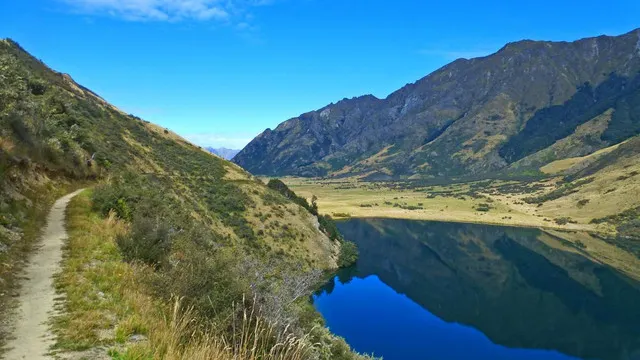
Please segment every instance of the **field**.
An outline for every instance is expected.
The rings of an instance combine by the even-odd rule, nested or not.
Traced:
[[[282,179],[298,194],[308,198],[316,196],[318,205],[322,212],[337,218],[390,218],[452,222],[493,224],[497,225],[542,228],[546,233],[540,240],[558,247],[565,251],[578,252],[598,263],[606,264],[635,279],[640,279],[640,258],[634,240],[626,240],[617,234],[615,223],[602,222],[593,220],[619,213],[637,204],[637,196],[632,190],[640,176],[623,176],[621,171],[627,173],[633,169],[624,166],[604,169],[594,177],[568,182],[559,178],[536,182],[488,180],[477,182],[437,186],[406,182],[363,182],[353,178],[337,180],[294,178],[290,177]],[[603,194],[603,188],[616,188],[616,191]]]
[[[315,195],[321,211],[338,218],[350,217],[367,218],[375,217],[490,224],[570,230],[595,231],[606,230],[586,221],[581,222],[563,221],[558,215],[542,211],[537,204],[526,203],[524,199],[543,192],[554,187],[553,181],[527,184],[501,181],[446,185],[442,186],[423,186],[406,183],[379,183],[361,182],[353,179],[345,180],[326,180],[295,178],[282,179],[297,193],[308,198]]]

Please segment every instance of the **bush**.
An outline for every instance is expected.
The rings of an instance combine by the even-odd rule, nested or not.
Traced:
[[[490,211],[490,207],[489,205],[485,203],[481,203],[476,206],[476,209],[477,211],[486,212]]]
[[[117,237],[116,242],[125,260],[129,262],[140,261],[157,268],[164,264],[171,250],[171,240],[169,227],[160,219],[136,218],[133,223],[129,233]]]
[[[359,256],[359,252],[356,244],[350,241],[343,241],[342,244],[340,253],[338,261],[338,266],[342,268],[351,266],[356,262]]]
[[[586,205],[590,202],[590,199],[583,199],[577,202],[577,206],[580,208],[585,206]]]
[[[555,223],[559,225],[565,225],[569,223],[577,223],[569,217],[560,217],[562,218],[558,218],[554,219]]]
[[[42,95],[45,93],[48,87],[46,82],[40,79],[30,79],[28,82],[28,86],[29,90],[32,94],[37,96]]]

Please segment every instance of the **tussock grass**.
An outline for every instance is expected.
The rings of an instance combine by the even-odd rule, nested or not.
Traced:
[[[105,218],[91,211],[90,192],[84,192],[70,202],[67,212],[69,236],[61,273],[56,276],[56,286],[61,295],[58,315],[54,319],[53,326],[57,339],[56,352],[61,353],[75,353],[102,348],[114,359],[127,360],[165,359],[170,360],[254,360],[353,359],[367,359],[352,353],[343,341],[327,336],[320,337],[325,344],[316,342],[317,334],[328,334],[325,328],[312,330],[305,334],[295,333],[288,328],[272,324],[262,317],[255,300],[231,305],[236,315],[231,322],[231,329],[218,329],[215,324],[204,321],[192,307],[183,305],[185,299],[173,297],[170,302],[156,297],[145,282],[155,270],[150,266],[124,262],[116,243],[116,237],[127,232],[129,225],[111,213]],[[327,350],[336,347],[350,356],[335,357]]]

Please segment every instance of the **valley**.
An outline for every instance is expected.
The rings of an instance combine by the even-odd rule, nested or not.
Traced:
[[[459,344],[473,344],[486,359],[607,359],[640,353],[638,301],[640,297],[640,28],[617,36],[598,36],[569,42],[523,40],[507,44],[491,55],[454,61],[382,98],[368,95],[344,99],[289,119],[250,140],[227,123],[205,133],[206,127],[194,126],[184,136],[119,108],[66,75],[51,68],[11,39],[0,40],[0,356],[67,359],[163,360],[372,360],[379,348],[393,360],[432,355],[437,359],[470,358]],[[194,144],[186,138],[212,139],[246,146],[240,150]],[[186,100],[174,125],[181,125],[192,109]],[[211,118],[227,122],[224,106],[211,111]],[[31,305],[34,292],[47,295],[45,301]]]

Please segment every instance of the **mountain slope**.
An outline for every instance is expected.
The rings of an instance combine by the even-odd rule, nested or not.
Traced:
[[[602,36],[571,42],[522,41],[508,44],[495,54],[481,58],[457,60],[380,100],[370,95],[341,101],[286,121],[273,130],[268,129],[257,137],[234,158],[235,162],[254,174],[278,175],[323,176],[329,174],[372,174],[397,177],[447,177],[487,173],[499,170],[551,146],[557,141],[572,135],[578,127],[610,111],[611,119],[601,133],[580,141],[582,149],[571,155],[579,156],[626,139],[640,132],[640,119],[635,111],[640,103],[640,29],[617,37]],[[550,162],[559,158],[552,154],[542,161]]]
[[[15,290],[15,276],[35,241],[45,213],[57,195],[72,188],[93,187],[93,216],[108,222],[118,221],[125,230],[117,236],[118,259],[148,264],[153,274],[143,278],[155,292],[154,297],[168,304],[175,295],[196,312],[203,328],[215,325],[225,330],[235,311],[243,311],[232,304],[243,304],[243,296],[260,303],[258,307],[272,306],[268,315],[277,319],[285,314],[289,323],[296,327],[297,307],[306,307],[308,303],[293,300],[312,293],[307,289],[322,270],[336,269],[341,242],[327,230],[327,222],[264,184],[236,165],[211,154],[168,131],[132,115],[125,114],[92,92],[73,81],[68,75],[55,72],[33,57],[12,40],[0,40],[0,305],[0,324],[5,325],[5,316]],[[307,311],[306,321],[315,321],[314,316]],[[0,325],[0,340],[6,338]],[[296,294],[287,292],[295,285]]]
[[[206,150],[226,160],[230,160],[234,158],[234,156],[238,154],[241,151],[239,150],[224,148],[225,147],[219,148],[207,147]]]

